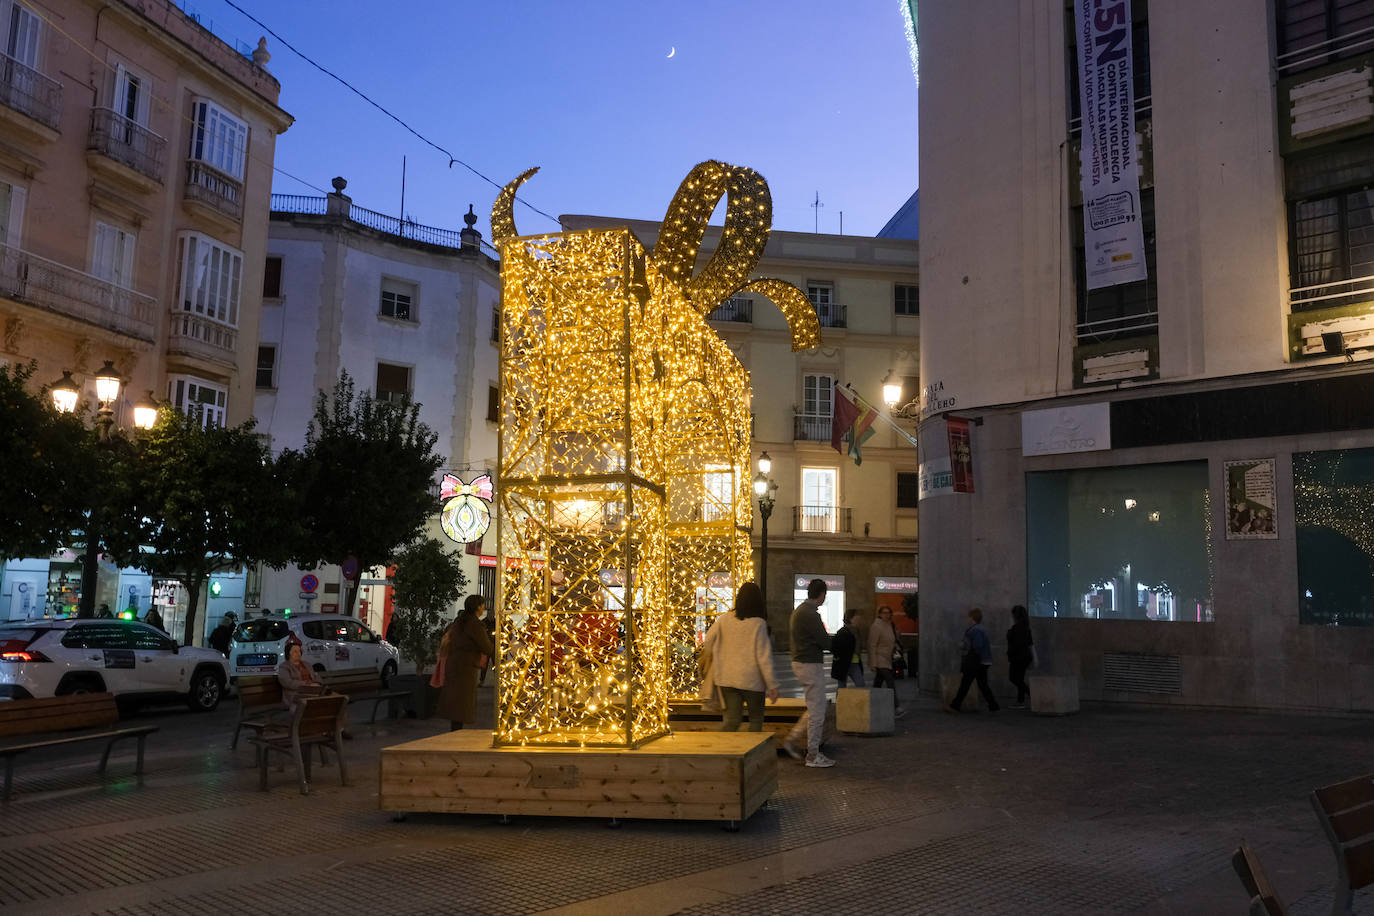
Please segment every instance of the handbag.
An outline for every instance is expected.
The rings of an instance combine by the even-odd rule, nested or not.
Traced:
[[[440,657],[437,663],[429,682],[430,686],[436,688],[442,688],[445,682],[446,666],[446,657]]]

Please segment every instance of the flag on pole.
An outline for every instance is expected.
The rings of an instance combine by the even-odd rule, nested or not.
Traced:
[[[851,400],[836,386],[834,393],[834,405],[832,417],[832,436],[831,445],[837,452],[846,453],[841,448],[841,440],[847,442],[847,452],[857,465],[861,465],[861,444],[875,434],[872,426],[877,416],[877,411],[870,405],[858,398]]]

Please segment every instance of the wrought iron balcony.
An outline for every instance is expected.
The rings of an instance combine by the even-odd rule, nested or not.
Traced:
[[[832,416],[821,416],[795,415],[794,420],[794,441],[830,442],[832,435]]]
[[[87,148],[97,152],[149,178],[161,182],[164,176],[166,143],[160,136],[109,108],[93,108],[91,116],[91,129]]]
[[[709,319],[714,321],[748,323],[752,323],[752,300],[744,297],[734,297],[727,300],[710,313]]]
[[[793,507],[793,534],[842,534],[847,535],[852,532],[852,510],[848,507],[803,505]]]
[[[0,53],[0,104],[19,112],[55,131],[59,129],[62,101],[62,88],[61,84],[5,54]]]
[[[106,329],[147,341],[154,340],[154,299],[18,248],[0,246],[0,296],[38,307]]]
[[[187,182],[185,193],[186,199],[200,202],[234,220],[242,219],[243,184],[199,160],[191,159],[187,163]]]
[[[830,302],[820,304],[816,306],[820,326],[832,328],[847,328],[847,307],[842,304]]]
[[[237,329],[197,314],[180,309],[173,309],[170,314],[168,349],[173,351],[233,363],[236,357]]]

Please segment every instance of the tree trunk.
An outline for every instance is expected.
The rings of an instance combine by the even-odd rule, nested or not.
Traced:
[[[188,606],[183,629],[183,646],[194,646],[193,640],[198,615],[200,596],[205,579],[199,577],[192,579],[184,579],[180,580],[188,592]]]
[[[348,578],[344,578],[345,597],[342,612],[344,616],[357,617],[356,608],[362,575],[363,571],[371,568],[359,560],[357,569],[359,574],[350,587]]]

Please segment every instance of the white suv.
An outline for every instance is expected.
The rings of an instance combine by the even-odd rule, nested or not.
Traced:
[[[142,622],[116,619],[40,619],[0,624],[0,698],[44,698],[84,692],[108,692],[124,698],[151,698],[161,695],[177,695],[185,699],[192,710],[208,712],[217,707],[229,677],[223,656],[210,649],[180,646],[165,633]]]
[[[399,654],[397,648],[378,637],[356,619],[336,614],[305,613],[288,616],[277,615],[245,621],[237,627],[230,645],[229,669],[234,677],[275,674],[282,659],[286,642],[293,633],[302,644],[303,659],[317,672],[347,672],[368,671],[378,673],[385,684],[397,672]]]

